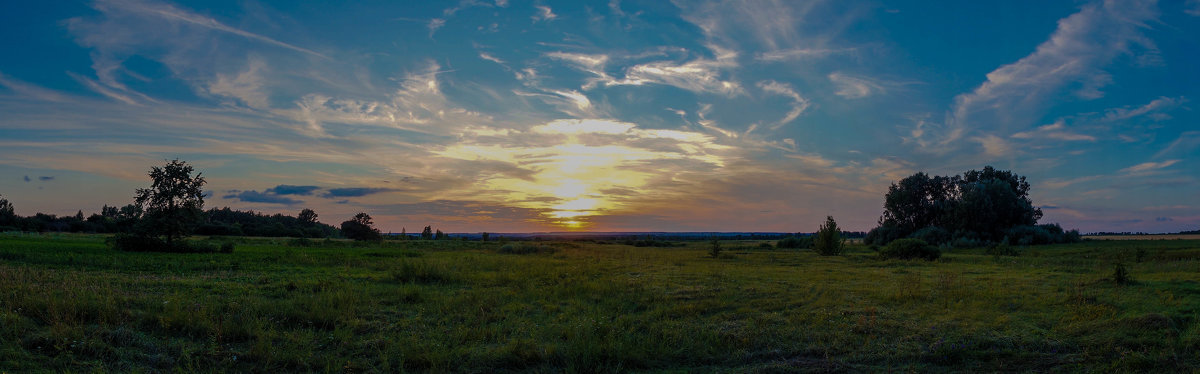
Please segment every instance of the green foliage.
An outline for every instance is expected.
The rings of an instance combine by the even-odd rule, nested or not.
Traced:
[[[552,247],[541,245],[518,242],[516,243],[510,243],[502,245],[498,250],[499,253],[512,254],[521,254],[554,253],[555,249]]]
[[[378,241],[382,240],[382,235],[378,229],[374,228],[372,218],[366,213],[361,212],[355,215],[353,219],[343,222],[341,225],[342,234],[347,238],[357,241]]]
[[[813,249],[819,254],[823,256],[829,256],[840,255],[843,251],[845,247],[845,239],[841,237],[841,232],[832,216],[827,216],[826,222],[822,224],[814,236],[813,243]]]
[[[936,239],[936,245],[952,242],[958,237],[976,237],[982,241],[993,242],[1005,236],[1012,226],[1033,226],[1043,215],[1041,210],[1034,207],[1029,197],[1030,186],[1026,179],[1009,171],[997,170],[987,165],[982,171],[970,170],[959,176],[946,177],[938,176],[931,177],[923,173],[917,173],[890,186],[885,198],[885,211],[880,220],[880,226],[868,234],[867,242],[882,245],[899,238],[908,237],[925,228],[939,227],[954,235],[948,238],[940,232],[925,232],[920,236],[926,239]]]
[[[189,236],[203,219],[204,194],[202,187],[206,182],[199,172],[192,176],[194,169],[184,161],[176,159],[169,162],[162,167],[153,167],[148,173],[152,180],[151,188],[137,188],[135,199],[137,205],[144,212],[141,220],[135,229],[139,235],[164,237],[169,248],[174,245],[175,240]]]
[[[421,239],[427,240],[431,240],[434,239],[434,235],[431,226],[426,226],[423,230],[421,234]]]
[[[919,239],[924,241],[931,245],[938,246],[950,243],[953,239],[953,238],[950,232],[937,226],[930,226],[918,230],[909,236],[911,238]]]
[[[809,249],[813,247],[813,236],[790,236],[780,240],[776,244],[776,248],[787,249]]]
[[[932,261],[938,259],[941,255],[941,251],[937,248],[919,239],[907,238],[893,241],[883,248],[880,252],[881,258],[904,259],[922,259]]]

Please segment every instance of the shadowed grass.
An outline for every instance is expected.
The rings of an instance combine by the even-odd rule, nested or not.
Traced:
[[[1194,371],[1199,369],[1200,329],[1195,316],[1200,309],[1200,241],[1099,242],[1026,248],[1019,257],[985,255],[984,249],[952,250],[936,261],[881,260],[865,247],[850,245],[845,256],[819,256],[808,250],[770,249],[749,241],[724,243],[733,257],[709,258],[707,241],[660,249],[593,243],[537,243],[542,250],[505,254],[500,243],[449,241],[409,241],[364,245],[341,241],[319,241],[295,247],[286,239],[219,239],[239,241],[234,254],[177,254],[116,252],[104,246],[102,236],[0,234],[0,371],[459,371],[470,372],[779,371],[898,370],[925,371]],[[1135,283],[1108,282],[1118,261],[1124,264]]]

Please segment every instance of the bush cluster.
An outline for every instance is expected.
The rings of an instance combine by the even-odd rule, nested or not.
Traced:
[[[810,249],[813,245],[813,238],[810,236],[792,236],[779,240],[776,244],[776,248],[787,249]]]
[[[930,261],[938,259],[941,255],[941,251],[937,248],[922,240],[910,238],[896,240],[891,242],[880,251],[880,256],[884,258],[905,259],[924,259]]]

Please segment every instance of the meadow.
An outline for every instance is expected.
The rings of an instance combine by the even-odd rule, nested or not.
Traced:
[[[844,256],[821,257],[810,250],[770,249],[755,241],[721,242],[725,250],[718,258],[709,257],[709,242],[690,242],[678,247],[649,248],[602,242],[532,242],[402,241],[362,244],[345,241],[221,238],[238,244],[233,254],[127,253],[109,249],[100,235],[0,234],[0,372],[54,371],[91,372],[297,372],[617,372],[1102,371],[1195,372],[1200,368],[1200,240],[1102,241],[1024,248],[1020,256],[991,256],[982,249],[948,250],[938,262],[881,260],[867,246],[851,245]],[[1133,281],[1113,280],[1118,262]]]

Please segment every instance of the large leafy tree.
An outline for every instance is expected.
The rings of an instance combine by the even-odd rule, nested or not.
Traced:
[[[202,187],[206,182],[199,172],[193,175],[194,169],[184,161],[176,159],[168,162],[163,167],[152,167],[148,174],[152,180],[150,188],[140,188],[136,190],[135,199],[136,207],[143,212],[139,226],[143,234],[164,237],[168,246],[173,246],[176,240],[189,236],[195,228],[203,219],[204,194]],[[129,208],[132,214],[135,208]]]
[[[317,223],[317,219],[318,215],[314,210],[305,208],[298,214],[297,218],[300,223],[306,225],[312,225]]]
[[[1023,176],[986,166],[981,170],[971,170],[957,176],[929,176],[924,173],[917,173],[891,185],[885,197],[885,211],[880,219],[880,227],[873,230],[868,241],[885,243],[897,238],[905,237],[924,228],[937,227],[959,235],[970,235],[986,240],[999,240],[1007,230],[1015,226],[1035,225],[1042,216],[1042,211],[1034,207],[1029,196],[1030,185]]]

